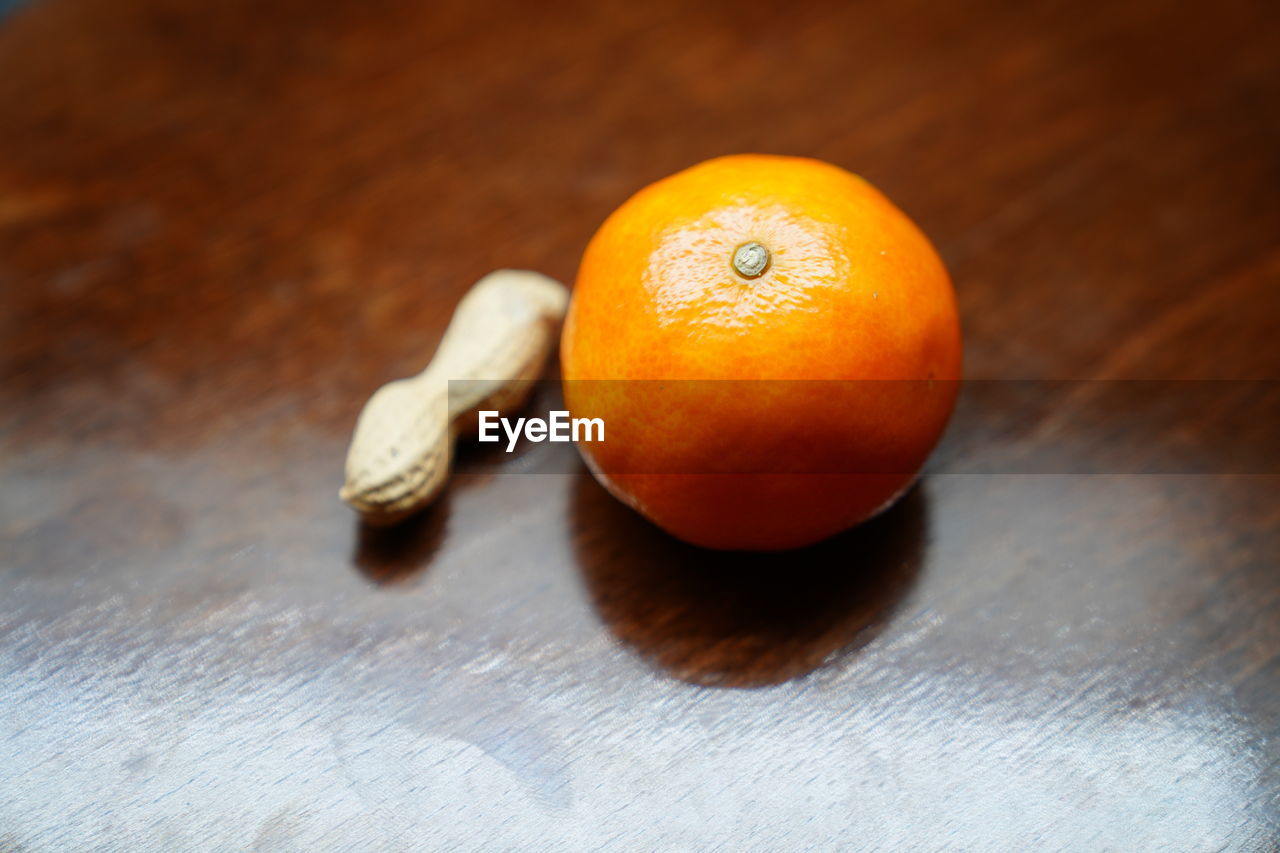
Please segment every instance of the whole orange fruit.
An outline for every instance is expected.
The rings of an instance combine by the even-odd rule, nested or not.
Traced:
[[[933,246],[909,218],[863,179],[832,165],[811,159],[739,154],[714,159],[652,184],[629,199],[605,221],[585,250],[563,332],[561,349],[566,404],[574,416],[602,417],[606,426],[605,442],[578,443],[591,471],[609,491],[670,533],[689,542],[711,548],[769,550],[797,547],[828,537],[879,512],[910,486],[950,418],[961,373],[961,334],[951,281]]]

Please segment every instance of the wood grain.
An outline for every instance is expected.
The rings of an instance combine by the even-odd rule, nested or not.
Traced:
[[[958,284],[969,377],[991,380],[1250,380],[1269,397],[1248,426],[1252,442],[1273,413],[1280,366],[1280,6],[1262,2],[968,2],[536,4],[145,0],[35,0],[0,23],[0,850],[645,849],[1274,850],[1280,832],[1280,476],[1243,467],[1212,410],[1183,419],[1169,439],[1196,457],[1195,473],[960,472],[930,476],[886,517],[809,551],[769,558],[703,554],[667,539],[610,499],[586,474],[479,470],[461,476],[429,514],[393,531],[362,530],[334,495],[358,407],[384,381],[422,369],[465,287],[494,267],[531,268],[570,282],[586,240],[610,210],[645,183],[718,153],[762,151],[820,156],[865,175],[933,237]],[[977,397],[949,440],[996,459],[1013,442],[1067,454],[1144,445],[1147,424],[1073,417],[1096,398],[1079,391],[1047,399],[1035,417],[1013,417],[1000,393]]]

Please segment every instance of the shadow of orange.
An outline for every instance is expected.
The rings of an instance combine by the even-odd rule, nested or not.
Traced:
[[[666,672],[695,684],[743,687],[770,685],[803,675],[872,639],[912,586],[921,568],[927,524],[926,498],[921,488],[912,488],[894,507],[867,523],[812,547],[781,553],[710,552],[672,538],[609,495],[584,470],[575,485],[572,507],[577,559],[593,604],[606,625],[619,639]]]

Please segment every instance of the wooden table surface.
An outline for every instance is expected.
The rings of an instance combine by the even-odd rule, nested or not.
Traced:
[[[529,3],[276,0],[36,0],[0,22],[0,850],[1276,850],[1280,832],[1280,470],[1265,442],[1280,424],[1280,6],[1273,2],[1007,2]],[[434,510],[392,534],[362,530],[336,496],[352,420],[375,386],[423,366],[463,289],[495,266],[531,267],[571,282],[584,244],[605,215],[643,184],[713,155],[741,150],[813,155],[862,173],[922,224],[953,271],[965,326],[967,375],[980,381],[946,440],[989,464],[941,466],[882,519],[811,550],[769,557],[698,552],[666,538],[605,494],[579,467],[538,474],[488,469],[460,478]],[[1209,399],[1170,421],[1080,416],[1137,378]],[[1173,454],[1163,467],[1127,461],[1155,444]],[[1223,422],[1217,394],[1245,405]],[[1013,447],[1032,463],[1003,465]]]

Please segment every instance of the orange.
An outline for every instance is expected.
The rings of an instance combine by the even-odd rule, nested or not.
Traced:
[[[961,334],[951,281],[933,246],[911,220],[866,181],[836,166],[807,158],[737,154],[708,161],[643,188],[606,219],[585,250],[563,332],[561,351],[566,405],[575,416],[601,416],[606,425],[605,442],[578,444],[589,468],[606,489],[670,533],[693,544],[722,549],[778,550],[809,544],[848,528],[885,508],[910,486],[947,424],[961,374]]]

